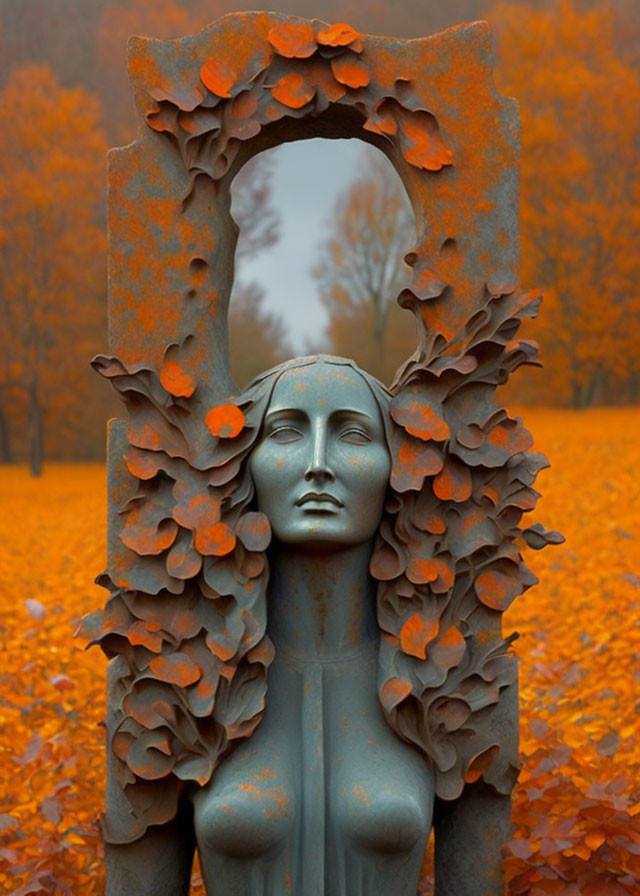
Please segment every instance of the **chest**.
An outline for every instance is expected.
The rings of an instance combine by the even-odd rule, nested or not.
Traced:
[[[257,896],[291,892],[304,896],[316,896],[382,892],[403,893],[399,873],[407,880],[407,893],[414,893],[431,823],[433,787],[430,765],[410,746],[401,741],[387,726],[377,699],[375,653],[335,663],[300,663],[280,658],[270,672],[267,706],[263,721],[249,742],[223,763],[208,786],[197,793],[194,803],[196,833],[206,886],[231,875],[220,892],[241,892]]]

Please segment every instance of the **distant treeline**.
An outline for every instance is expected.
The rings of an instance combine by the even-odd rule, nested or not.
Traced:
[[[221,15],[244,7],[238,0],[71,0],[6,0],[0,3],[0,114],[4,123],[0,139],[0,462],[28,460],[36,472],[45,458],[89,460],[104,457],[104,420],[120,411],[107,386],[87,366],[92,354],[106,350],[106,257],[105,154],[108,146],[130,142],[137,127],[125,66],[125,42],[131,33],[171,39],[194,31]],[[635,0],[548,0],[544,2],[488,4],[482,0],[451,0],[446,4],[426,4],[421,0],[382,5],[375,0],[324,3],[321,11],[313,0],[291,0],[290,13],[348,22],[364,31],[415,37],[461,22],[487,17],[495,34],[497,88],[520,101],[522,124],[521,219],[523,285],[544,287],[543,313],[524,335],[541,343],[544,371],[522,373],[507,393],[512,402],[578,406],[640,402],[640,255],[637,244],[640,222],[640,24]],[[413,238],[413,224],[400,183],[391,168],[372,158],[337,203],[331,231],[319,233],[314,273],[330,322],[315,347],[352,357],[386,381],[414,346],[413,322],[393,302],[408,273],[401,257]],[[260,285],[242,282],[241,258],[231,313],[231,346],[238,383],[290,354],[285,320],[265,308]],[[268,161],[258,161],[239,175],[237,212],[246,255],[269,246],[277,239],[279,215],[270,192]]]

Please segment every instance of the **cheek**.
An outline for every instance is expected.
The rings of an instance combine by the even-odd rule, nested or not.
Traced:
[[[254,485],[257,497],[259,509],[264,512],[269,516],[269,498],[275,487],[277,487],[274,481],[277,477],[278,469],[274,458],[270,457],[270,453],[259,446],[254,452],[251,458],[250,465],[250,472]]]
[[[275,450],[266,442],[254,449],[250,462],[250,473],[255,487],[260,511],[264,512],[269,516],[279,508],[282,503],[281,499],[284,492],[291,488],[297,474],[297,466],[292,451],[286,458],[281,450]]]
[[[353,457],[351,460],[349,481],[351,493],[358,502],[362,502],[373,508],[379,505],[381,510],[389,481],[391,468],[390,458],[387,452],[383,450],[363,456]]]

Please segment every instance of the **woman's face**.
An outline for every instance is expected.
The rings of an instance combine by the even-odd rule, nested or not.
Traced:
[[[268,515],[275,538],[284,543],[305,545],[323,550],[364,543],[373,537],[380,522],[391,466],[380,410],[365,380],[351,367],[319,362],[314,364],[289,370],[282,374],[274,389],[259,442],[251,455],[251,471],[257,493],[258,509]]]

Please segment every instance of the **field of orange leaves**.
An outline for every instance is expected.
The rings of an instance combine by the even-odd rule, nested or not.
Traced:
[[[518,599],[506,615],[506,630],[519,630],[522,770],[514,799],[514,838],[505,849],[510,896],[623,896],[640,893],[640,473],[640,408],[581,411],[529,410],[524,415],[539,448],[548,454],[553,468],[540,476],[539,489],[545,494],[534,516],[567,536],[566,544],[527,557],[542,583]],[[0,628],[3,644],[0,682],[0,893],[89,896],[103,892],[98,822],[103,784],[104,659],[96,648],[85,653],[71,635],[81,615],[103,603],[103,593],[91,580],[104,567],[105,513],[104,468],[97,466],[49,466],[39,481],[19,468],[0,467]],[[195,892],[202,893],[196,874]]]

